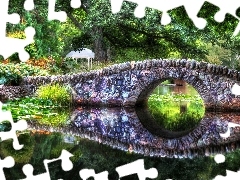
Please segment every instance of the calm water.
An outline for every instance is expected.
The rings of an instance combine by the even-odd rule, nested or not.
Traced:
[[[170,134],[166,138],[161,137],[162,129],[154,129],[160,134],[156,135],[152,132],[150,127],[145,128],[138,117],[138,110],[117,108],[77,108],[72,114],[69,124],[63,127],[56,128],[40,125],[33,121],[29,122],[29,130],[19,136],[21,142],[26,146],[17,153],[11,148],[11,141],[2,142],[0,153],[2,157],[13,155],[17,161],[14,168],[4,170],[9,179],[17,179],[24,178],[21,169],[24,164],[31,163],[36,170],[36,174],[46,172],[42,163],[43,159],[49,159],[58,157],[62,149],[66,149],[74,155],[73,159],[74,165],[73,171],[65,172],[61,170],[60,162],[56,162],[49,165],[52,179],[62,178],[65,179],[79,179],[79,171],[84,168],[93,168],[98,172],[108,170],[110,174],[111,180],[119,178],[114,169],[116,167],[143,158],[147,168],[154,167],[158,169],[159,175],[159,179],[166,178],[181,179],[212,179],[217,175],[226,173],[225,169],[237,171],[240,167],[240,163],[238,159],[240,158],[240,128],[232,128],[230,137],[226,139],[221,138],[219,134],[227,131],[228,127],[228,122],[240,123],[240,114],[221,114],[207,113],[198,127],[192,131],[183,133],[184,135],[174,134]],[[219,153],[226,155],[226,162],[221,164],[217,164],[212,157]],[[136,175],[128,178],[131,179],[137,179]]]

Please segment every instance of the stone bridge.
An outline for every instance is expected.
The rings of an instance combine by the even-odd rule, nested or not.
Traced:
[[[149,60],[133,62],[127,62],[122,64],[118,64],[107,67],[100,70],[96,70],[85,73],[81,73],[72,75],[50,76],[44,77],[28,77],[23,80],[23,85],[32,85],[37,86],[50,83],[58,83],[69,84],[72,89],[75,103],[79,105],[102,106],[145,106],[147,103],[148,97],[159,84],[167,79],[179,79],[184,81],[193,86],[203,99],[206,110],[223,111],[240,111],[240,98],[232,94],[231,90],[232,86],[236,83],[240,84],[240,74],[237,70],[229,69],[227,67],[210,64],[203,62],[199,62],[192,60],[161,60],[163,59],[157,60]]]

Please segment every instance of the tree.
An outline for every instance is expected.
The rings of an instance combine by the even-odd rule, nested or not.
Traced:
[[[35,28],[36,32],[34,39],[36,41],[25,48],[29,53],[32,59],[46,58],[50,56],[65,56],[68,51],[70,50],[71,46],[72,37],[75,35],[79,35],[81,32],[78,28],[77,32],[73,24],[69,20],[64,23],[60,23],[62,22],[56,20],[52,21],[48,21],[48,0],[42,1],[35,1],[35,8],[31,11],[27,11],[23,9],[23,5],[26,0],[21,0],[17,1],[10,1],[9,6],[9,13],[17,13],[20,15],[21,19],[20,23],[16,25],[8,24],[7,29],[7,35],[11,37],[20,38],[25,38],[24,29],[29,26],[33,26]],[[17,55],[13,55],[11,59],[17,59]]]
[[[168,57],[171,52],[179,52],[180,57],[195,58],[204,58],[207,53],[206,48],[198,45],[197,41],[207,42],[211,42],[215,44],[221,44],[230,49],[237,49],[232,44],[232,42],[236,42],[236,39],[231,38],[234,28],[237,26],[238,20],[230,16],[226,16],[226,21],[222,23],[218,23],[213,20],[214,15],[218,10],[218,8],[206,3],[199,14],[208,21],[208,25],[204,30],[200,30],[195,27],[190,19],[187,18],[187,14],[183,8],[178,8],[172,11],[171,10],[172,23],[166,26],[162,26],[160,23],[161,19],[161,12],[151,9],[146,9],[146,16],[141,19],[134,17],[133,12],[136,6],[136,5],[124,1],[122,9],[119,14],[112,14],[110,7],[110,2],[107,0],[93,1],[95,0],[82,0],[82,9],[85,13],[85,17],[84,20],[78,18],[76,11],[68,11],[68,16],[71,18],[75,25],[83,30],[84,35],[75,39],[75,48],[77,44],[89,45],[92,42],[96,54],[100,51],[99,59],[103,59],[107,49],[118,49],[133,48],[141,51],[148,52],[148,56],[163,57]],[[224,43],[220,41],[224,39]],[[89,44],[85,44],[82,42],[89,43]]]
[[[223,23],[217,23],[213,18],[218,9],[218,8],[206,2],[198,15],[208,20],[208,25],[203,31],[196,28],[188,17],[183,7],[178,8],[171,11],[170,14],[172,21],[170,24],[165,26],[161,25],[161,12],[153,9],[146,9],[146,15],[143,19],[136,18],[133,14],[136,4],[124,1],[121,11],[116,14],[112,14],[111,9],[111,5],[109,0],[101,0],[97,1],[93,0],[82,0],[82,6],[78,9],[74,9],[70,7],[70,0],[58,0],[56,4],[56,10],[62,10],[66,11],[70,21],[68,21],[69,25],[75,24],[74,25],[80,33],[71,34],[67,41],[63,41],[63,45],[71,39],[73,39],[72,44],[75,49],[86,47],[92,48],[95,52],[96,60],[101,61],[107,60],[114,51],[118,53],[125,49],[133,51],[142,52],[144,58],[169,58],[174,52],[174,56],[181,58],[187,58],[204,59],[206,54],[208,53],[205,46],[200,45],[207,43],[220,44],[227,49],[237,50],[239,42],[239,38],[232,38],[231,36],[238,22],[238,20],[228,15]],[[32,18],[37,20],[36,25],[41,26],[41,17],[46,17],[47,0],[44,1],[35,1],[36,7],[41,8],[45,7],[45,10],[41,10]],[[35,38],[42,42],[47,37],[39,36]],[[56,26],[53,28],[60,28],[54,20]],[[14,7],[23,7],[14,5]]]

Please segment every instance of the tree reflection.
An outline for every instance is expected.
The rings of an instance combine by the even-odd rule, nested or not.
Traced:
[[[16,163],[14,167],[4,171],[7,179],[16,179],[25,178],[21,170],[23,164],[28,163],[32,164],[34,168],[34,174],[39,174],[45,172],[42,160],[55,158],[60,155],[61,150],[66,149],[75,156],[70,159],[74,162],[74,166],[72,170],[68,172],[64,172],[61,168],[61,162],[55,162],[49,165],[51,175],[51,179],[72,179],[76,180],[80,179],[79,175],[79,171],[84,168],[93,169],[97,172],[101,172],[107,170],[109,173],[109,179],[113,180],[118,179],[118,175],[115,170],[115,168],[121,165],[127,164],[141,158],[143,158],[145,162],[145,168],[147,169],[153,167],[157,168],[159,174],[157,180],[164,179],[176,179],[180,180],[197,179],[212,179],[218,175],[226,175],[226,169],[234,171],[239,170],[240,164],[239,160],[240,158],[240,150],[239,150],[226,154],[226,161],[220,164],[216,164],[213,157],[201,157],[190,159],[186,158],[182,159],[170,158],[154,158],[110,148],[108,146],[84,139],[76,138],[79,142],[79,144],[69,143],[64,143],[64,135],[59,133],[52,133],[48,135],[42,134],[36,134],[27,133],[19,136],[21,140],[21,143],[24,143],[24,148],[16,153],[11,147],[10,141],[5,141],[1,143],[1,156],[9,155],[13,156],[15,155],[22,156],[22,159],[15,157]],[[129,179],[133,180],[138,179],[135,175],[127,177],[121,179]],[[8,154],[4,153],[8,152]]]

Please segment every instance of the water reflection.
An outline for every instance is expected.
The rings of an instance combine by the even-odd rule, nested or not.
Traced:
[[[157,168],[159,173],[158,180],[167,179],[176,179],[180,180],[193,179],[212,179],[218,175],[226,175],[226,169],[233,171],[238,171],[240,166],[239,157],[240,159],[240,150],[226,154],[226,159],[225,163],[217,164],[212,157],[202,157],[191,159],[187,158],[183,159],[171,158],[154,158],[132,153],[131,154],[108,147],[101,144],[71,135],[66,135],[63,133],[56,133],[44,134],[48,131],[39,131],[37,132],[32,131],[19,135],[20,142],[24,144],[24,148],[17,152],[13,149],[11,140],[5,141],[1,143],[0,154],[2,160],[9,155],[13,156],[16,162],[14,167],[10,168],[4,168],[4,172],[7,180],[20,179],[26,178],[22,170],[23,165],[28,163],[34,166],[34,175],[38,175],[47,172],[43,163],[44,159],[52,159],[60,156],[62,149],[65,149],[74,155],[71,159],[74,165],[72,170],[66,172],[62,170],[61,161],[49,164],[48,168],[50,171],[51,179],[69,179],[80,180],[79,171],[86,168],[89,169],[93,169],[97,172],[109,171],[109,180],[118,180],[119,177],[115,170],[116,167],[132,162],[139,159],[145,159],[145,165],[148,169],[152,167]],[[200,150],[192,149],[186,151],[186,156],[192,157],[192,155],[198,154],[199,157],[200,152],[204,155],[204,149]],[[71,137],[74,139],[74,143],[65,143],[65,136]],[[208,149],[209,154],[218,150],[220,146],[215,146]],[[176,156],[172,150],[167,157],[185,157],[184,154]],[[138,176],[130,176],[122,179],[138,180]],[[226,149],[232,150],[231,144],[223,146]],[[240,143],[235,143],[233,144],[237,145]]]
[[[166,81],[165,81],[161,84],[156,87],[152,93],[153,94],[162,95],[171,94],[169,93],[178,94],[187,94],[193,96],[198,95],[198,92],[190,85],[185,82],[186,81],[175,79],[173,83],[174,84],[170,84],[170,82]]]
[[[55,128],[47,126],[40,125],[32,121],[29,124],[31,128],[42,129],[52,131],[56,131],[86,138],[105,144],[109,145],[114,148],[150,156],[165,157],[173,157],[180,158],[187,157],[191,158],[197,156],[202,156],[217,153],[224,153],[239,148],[240,134],[240,128],[238,127],[231,129],[231,136],[224,140],[218,133],[225,133],[228,128],[228,122],[232,122],[240,124],[240,114],[226,114],[206,113],[199,126],[188,132],[184,132],[180,137],[180,134],[170,134],[173,132],[163,132],[148,121],[148,129],[143,125],[140,119],[147,119],[148,117],[139,117],[135,109],[109,108],[78,108],[72,113],[71,122],[68,126],[59,127]],[[151,131],[151,128],[155,128],[155,132]],[[161,136],[166,133],[168,137]],[[159,135],[155,133],[159,131]]]

